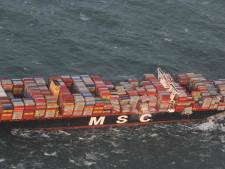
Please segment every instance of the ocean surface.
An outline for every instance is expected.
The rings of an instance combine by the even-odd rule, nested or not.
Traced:
[[[156,68],[160,66],[173,74],[184,72],[195,72],[202,73],[210,79],[225,78],[225,0],[219,0],[0,0],[0,76],[15,78],[35,76],[43,76],[71,74],[91,74],[95,73],[102,74],[105,79],[114,81],[123,80],[132,77],[139,77],[144,73],[154,73]],[[40,131],[24,130],[0,131],[0,169],[111,169],[115,168],[126,169],[225,169],[225,127],[219,123],[204,122],[185,125],[160,125],[140,127],[129,127],[94,129],[83,129],[64,131]]]

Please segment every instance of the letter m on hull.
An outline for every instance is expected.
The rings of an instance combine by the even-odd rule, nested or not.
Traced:
[[[89,122],[89,126],[96,125],[103,125],[105,120],[105,116],[101,116],[99,117],[91,117],[90,121]]]

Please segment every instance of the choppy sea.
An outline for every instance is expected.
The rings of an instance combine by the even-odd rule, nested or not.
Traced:
[[[0,76],[16,78],[35,76],[43,76],[73,74],[71,75],[99,73],[106,79],[114,81],[122,80],[132,77],[139,77],[144,73],[155,73],[155,69],[160,66],[173,74],[184,72],[194,72],[201,73],[211,79],[225,78],[225,0],[220,0],[0,0]],[[221,169],[225,169],[225,125],[209,122],[182,125],[162,125],[139,127],[128,127],[96,129],[83,129],[64,131],[19,130],[5,131],[0,131],[0,169],[110,169],[114,168],[127,169]]]

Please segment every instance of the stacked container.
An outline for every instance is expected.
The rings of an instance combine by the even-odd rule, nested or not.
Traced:
[[[63,117],[71,117],[73,116],[74,104],[74,98],[72,94],[66,86],[61,86],[60,89],[59,97],[60,111]]]
[[[2,79],[1,81],[1,85],[3,89],[7,92],[12,92],[13,90],[13,84],[12,80],[8,79]]]
[[[73,94],[74,100],[74,105],[73,116],[81,116],[83,113],[84,108],[85,104],[84,97],[80,94]]]
[[[216,86],[220,95],[221,95],[221,99],[218,105],[218,110],[225,110],[225,79],[219,79],[221,80],[214,81],[214,83]]]
[[[117,92],[112,92],[112,94],[110,98],[110,103],[112,106],[113,113],[117,113],[121,112],[121,109],[119,100],[119,96]]]
[[[22,99],[12,99],[11,101],[13,105],[13,113],[12,120],[22,120],[23,118],[24,108],[24,104]]]
[[[91,93],[89,89],[88,89],[83,81],[80,76],[76,76],[72,77],[73,79],[73,91],[77,93],[81,94],[84,100],[83,100],[84,102],[83,115],[87,116],[92,114],[94,106],[95,100],[94,102],[94,98]]]
[[[122,113],[126,113],[130,112],[130,110],[131,108],[129,103],[130,101],[129,95],[127,93],[124,87],[125,86],[121,86],[122,85],[118,86],[115,86],[116,91],[119,97],[119,99],[120,109]]]
[[[150,96],[149,106],[150,112],[167,112],[169,108],[170,101],[170,97],[171,93],[167,90],[169,89],[164,88],[158,79],[152,74],[145,74],[144,76],[145,80],[151,82],[151,84],[147,84],[145,87],[147,91],[147,95]]]
[[[179,82],[184,86],[191,92],[194,102],[193,109],[198,110],[213,110],[217,109],[220,101],[221,97],[217,91],[217,90],[214,85],[213,82],[209,81],[204,77],[200,74],[191,73],[187,73],[182,75],[182,80],[179,76],[178,78]]]
[[[105,102],[102,98],[98,97],[97,97],[95,99],[95,106],[93,112],[94,115],[98,114],[102,114],[104,109],[105,103]]]
[[[0,84],[0,119],[3,121],[7,121],[12,120],[13,108],[13,106],[10,99],[8,98],[6,93],[2,86]]]
[[[93,93],[94,91],[95,93],[95,84],[89,75],[82,75],[80,76],[85,85],[89,90],[89,91]]]
[[[15,97],[23,96],[23,89],[24,85],[23,87],[23,81],[20,79],[12,79],[13,87],[13,91],[12,92]]]
[[[55,96],[51,95],[45,95],[46,105],[46,109],[45,118],[52,118],[57,117],[59,116],[58,111],[59,107],[57,103],[57,98]]]
[[[46,83],[44,79],[42,78],[25,78],[23,79],[24,83],[25,96],[33,99],[36,106],[34,107],[36,108],[35,112],[33,116],[36,118],[52,118],[56,117],[58,111],[57,98],[51,94],[46,85]],[[25,115],[25,119],[26,118],[32,119],[32,112],[28,112],[26,117]],[[28,104],[32,104],[32,100],[31,102],[30,100]],[[31,111],[29,108],[28,111]]]
[[[110,92],[109,88],[112,89],[114,88],[113,84],[111,83],[106,84],[103,80],[101,76],[96,75],[92,75],[91,77],[94,83],[95,87],[95,91],[97,95],[104,99],[110,99],[111,96],[111,92]]]
[[[23,119],[28,120],[34,119],[34,115],[36,110],[36,105],[33,99],[31,98],[24,98],[23,100],[24,108],[23,115]]]

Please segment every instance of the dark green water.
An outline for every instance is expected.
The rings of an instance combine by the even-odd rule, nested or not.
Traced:
[[[106,79],[119,80],[134,76],[139,77],[142,73],[153,73],[156,67],[160,66],[174,74],[192,71],[205,74],[210,79],[225,78],[224,66],[225,62],[225,0],[219,0],[82,0],[0,0],[0,71],[2,77],[27,77],[36,75],[47,76],[57,74],[84,74],[101,73]],[[202,124],[154,126],[127,128],[86,129],[81,130],[50,132],[22,130],[14,130],[10,132],[0,132],[0,169],[73,169],[78,168],[109,169],[113,168],[128,169],[197,169],[201,168],[208,169],[225,169],[225,128],[215,123],[204,123]]]

